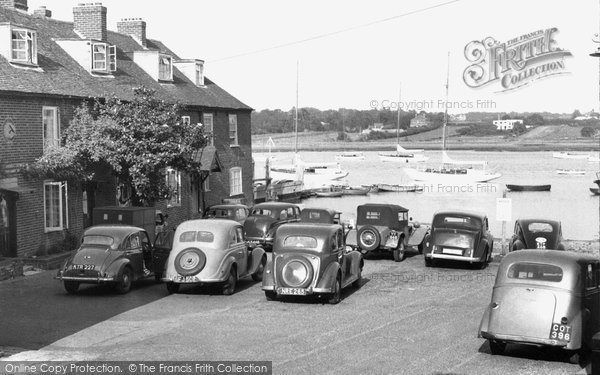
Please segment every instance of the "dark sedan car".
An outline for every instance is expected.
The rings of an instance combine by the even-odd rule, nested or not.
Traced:
[[[119,293],[127,293],[130,289],[133,281],[150,275],[162,273],[167,254],[155,254],[147,232],[142,228],[126,225],[98,225],[86,229],[83,235],[80,247],[74,255],[66,261],[63,267],[59,270],[56,278],[63,281],[67,293],[76,293],[81,284],[112,284]],[[167,253],[169,248],[164,248]]]
[[[300,208],[295,204],[279,202],[266,202],[255,205],[251,210],[250,214],[244,223],[244,233],[246,240],[250,247],[260,246],[267,250],[272,248],[275,236],[275,232],[280,225],[288,223],[297,222],[300,220]]]
[[[337,304],[341,299],[341,290],[350,285],[360,288],[363,263],[362,254],[350,247],[345,246],[343,227],[338,224],[314,223],[296,223],[283,225],[278,228],[272,257],[267,263],[263,277],[262,288],[268,301],[283,296],[302,296],[315,295],[323,297],[331,304]]]
[[[432,222],[431,233],[426,237],[424,253],[425,265],[430,268],[436,260],[453,260],[477,265],[482,269],[491,261],[493,248],[493,238],[489,229],[488,218],[484,214],[461,211],[447,211],[434,214]]]
[[[243,225],[249,213],[249,209],[247,206],[239,204],[222,204],[220,205],[215,205],[208,208],[205,213],[204,218],[210,218],[227,219],[236,221]]]
[[[566,250],[562,240],[562,230],[560,221],[541,219],[518,219],[515,223],[514,233],[509,244],[509,251],[525,249],[543,249]]]

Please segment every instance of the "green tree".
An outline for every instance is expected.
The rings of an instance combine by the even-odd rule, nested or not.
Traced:
[[[582,137],[592,137],[595,135],[596,131],[594,128],[587,126],[583,127],[582,127],[580,132]]]
[[[92,109],[85,103],[77,109],[73,120],[63,136],[63,146],[47,148],[42,157],[25,168],[30,175],[44,176],[59,179],[86,181],[92,180],[98,167],[108,167],[112,174],[125,184],[130,185],[132,192],[132,203],[136,206],[152,206],[155,201],[167,198],[173,193],[167,183],[165,177],[165,169],[169,167],[194,176],[201,165],[193,158],[193,153],[206,145],[206,139],[202,132],[202,128],[194,124],[181,123],[180,113],[182,108],[179,104],[169,104],[155,97],[154,91],[144,88],[135,88],[133,100],[128,102],[113,98],[103,102],[96,100]]]
[[[537,126],[546,124],[545,123],[545,119],[540,114],[536,113],[534,113],[524,118],[524,124]]]
[[[571,118],[574,119],[580,116],[581,116],[581,112],[580,111],[576,109],[572,114]]]
[[[518,122],[514,124],[512,131],[513,133],[518,135],[521,134],[525,133],[527,130],[526,126],[522,123]]]

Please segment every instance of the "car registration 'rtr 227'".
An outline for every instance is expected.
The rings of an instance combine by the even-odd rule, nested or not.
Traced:
[[[71,269],[76,270],[93,270],[95,269],[95,265],[91,264],[75,264],[71,266]]]

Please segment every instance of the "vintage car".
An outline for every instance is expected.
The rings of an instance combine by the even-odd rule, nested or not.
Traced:
[[[509,243],[509,251],[525,249],[543,249],[566,250],[562,240],[562,231],[560,221],[541,219],[518,219],[515,223],[514,233]]]
[[[404,260],[406,251],[410,248],[416,248],[421,254],[423,248],[424,238],[428,232],[429,228],[415,223],[409,223],[408,209],[394,204],[379,204],[371,203],[357,206],[357,212],[356,227],[349,231],[346,240],[347,245],[358,249],[364,254],[373,251],[383,251],[392,252],[394,260],[398,262]]]
[[[76,253],[66,261],[62,268],[58,272],[56,278],[63,281],[65,290],[70,294],[78,292],[80,284],[112,284],[119,293],[128,293],[134,280],[149,276],[153,273],[157,275],[163,272],[167,249],[155,253],[147,232],[142,228],[126,225],[98,225],[86,229],[82,237],[81,244]]]
[[[234,294],[237,280],[250,275],[256,282],[262,280],[262,276],[267,257],[264,250],[260,246],[250,250],[245,241],[242,224],[226,219],[197,219],[183,222],[177,228],[174,234],[173,246],[166,264],[162,280],[166,283],[169,294],[178,292],[181,284],[192,284],[196,285],[213,284],[222,286],[222,293],[226,295]]]
[[[283,296],[302,296],[315,295],[326,298],[329,303],[336,304],[341,300],[341,290],[350,285],[360,288],[363,263],[362,255],[350,247],[346,247],[344,241],[344,231],[342,226],[338,224],[308,223],[294,223],[280,226],[277,231],[272,257],[267,263],[263,279],[262,288],[268,301]]]
[[[273,243],[276,229],[281,225],[287,223],[298,222],[300,218],[300,209],[298,205],[280,202],[264,202],[256,205],[252,207],[250,214],[244,223],[244,234],[250,247],[260,246],[267,250],[271,250]]]
[[[590,347],[593,335],[600,330],[600,259],[596,256],[571,252],[538,250],[532,250],[511,252],[503,258],[499,265],[491,300],[483,315],[477,335],[488,340],[492,354],[502,354],[507,344],[512,343],[558,347],[566,349],[572,362],[577,363],[584,352]]]
[[[434,214],[430,234],[425,238],[424,258],[426,267],[432,266],[436,260],[454,260],[477,265],[481,268],[485,268],[492,258],[493,244],[493,238],[488,225],[488,219],[484,214],[464,211],[447,211]]]
[[[332,209],[320,208],[304,208],[300,214],[300,222],[305,223],[337,224],[341,224],[341,212]]]
[[[220,205],[215,205],[210,207],[205,211],[204,218],[213,218],[228,219],[236,221],[243,225],[249,213],[249,209],[247,206],[239,204],[222,204]]]

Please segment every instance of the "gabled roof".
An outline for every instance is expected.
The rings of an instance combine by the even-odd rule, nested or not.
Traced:
[[[0,56],[0,91],[67,96],[86,98],[115,96],[127,100],[133,97],[133,88],[143,86],[155,90],[159,98],[169,102],[178,102],[186,106],[197,106],[215,108],[250,110],[252,109],[225,91],[209,79],[205,78],[205,87],[198,87],[173,65],[173,83],[158,83],[133,61],[133,52],[145,50],[132,37],[108,30],[107,43],[117,46],[117,71],[113,74],[114,78],[93,76],[56,43],[57,39],[81,39],[73,30],[74,23],[38,17],[0,6],[0,23],[9,23],[37,30],[38,64],[43,72],[16,67],[10,64],[4,56]],[[180,58],[158,41],[148,39],[148,48],[172,55],[174,62]]]

